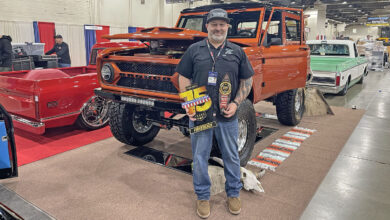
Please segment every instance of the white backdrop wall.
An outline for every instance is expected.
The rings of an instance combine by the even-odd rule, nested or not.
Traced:
[[[91,12],[91,2],[96,0],[0,0],[0,20],[17,21],[43,21],[52,22],[67,23],[86,24],[90,22]]]
[[[141,4],[141,0],[0,0],[0,34],[5,34],[9,35],[14,39],[13,42],[34,42],[34,35],[32,21],[55,22],[56,33],[62,35],[64,39],[69,45],[72,62],[72,66],[76,66],[85,65],[85,45],[83,25],[87,24],[98,25],[106,25],[110,26],[110,34],[128,33],[128,26],[139,27],[163,26],[170,27],[174,26],[181,11],[186,8],[211,4],[211,0],[207,0],[197,1],[193,3],[185,3],[167,4],[165,0],[145,0],[145,4]]]
[[[34,42],[34,36],[33,23],[31,22],[11,21],[0,21],[0,35],[10,35],[14,43],[27,42]]]
[[[154,26],[172,26],[176,23],[178,15],[182,9],[190,7],[195,7],[211,3],[211,0],[207,0],[197,1],[193,3],[186,3],[166,4],[166,0],[145,0],[145,4],[141,4],[141,0],[0,0],[0,20],[11,21],[42,21],[69,24],[91,24],[115,26],[124,26],[122,27],[133,26],[147,27]]]

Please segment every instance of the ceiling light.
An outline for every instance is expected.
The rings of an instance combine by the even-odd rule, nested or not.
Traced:
[[[345,1],[341,4],[347,4],[347,2]]]
[[[294,2],[291,2],[291,4],[295,4],[297,2],[292,1]]]
[[[359,12],[361,12],[360,8],[358,11]]]
[[[347,6],[350,7],[352,7],[352,5]]]

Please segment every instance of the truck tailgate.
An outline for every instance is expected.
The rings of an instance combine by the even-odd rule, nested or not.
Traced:
[[[34,100],[36,94],[34,94],[35,90],[35,82],[28,80],[0,75],[0,102],[5,108],[9,113],[14,114],[33,119],[37,117],[36,106]]]

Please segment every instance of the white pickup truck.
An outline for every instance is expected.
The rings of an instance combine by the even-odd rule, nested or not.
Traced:
[[[311,87],[315,87],[324,93],[330,93],[334,94],[345,95],[350,87],[356,83],[363,83],[364,77],[368,74],[367,65],[367,60],[363,57],[359,56],[355,43],[349,40],[314,40],[306,42],[310,46],[311,54],[311,67],[313,74],[313,78],[310,84]]]

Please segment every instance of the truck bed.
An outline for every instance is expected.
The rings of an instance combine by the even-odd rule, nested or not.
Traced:
[[[81,74],[92,73],[96,73],[96,67],[90,66],[82,66],[80,67],[69,67],[65,68],[47,69],[44,70],[59,70],[67,74],[71,77],[76,76]],[[3,76],[15,78],[25,78],[28,73],[32,71],[39,71],[43,69],[37,69],[35,70],[28,70],[16,71],[4,72],[0,72],[0,76]]]
[[[82,66],[84,67],[74,67],[54,69],[43,69],[23,71],[4,72],[0,74],[0,102],[10,114],[35,123],[45,123],[46,128],[58,126],[58,122],[52,123],[56,118],[68,116],[68,120],[62,120],[61,126],[74,123],[84,103],[88,101],[93,95],[93,89],[98,87],[96,72],[96,68],[92,66],[90,67]]]

